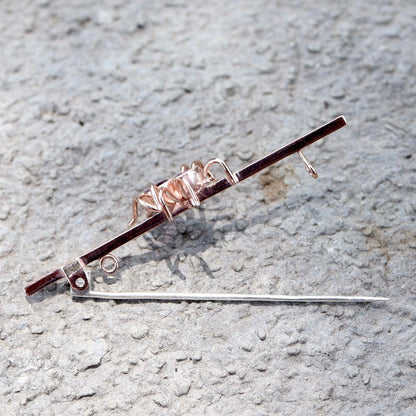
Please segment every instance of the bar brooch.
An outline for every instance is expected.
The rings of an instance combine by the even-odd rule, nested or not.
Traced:
[[[24,288],[27,296],[31,296],[45,287],[61,279],[69,281],[71,296],[81,298],[95,298],[125,300],[184,301],[279,302],[312,302],[316,303],[347,302],[372,302],[387,301],[386,297],[354,296],[317,296],[313,295],[297,296],[266,294],[201,293],[122,292],[107,292],[94,290],[90,272],[86,270],[86,266],[99,259],[101,269],[108,274],[116,273],[120,262],[111,252],[123,245],[167,221],[173,222],[174,218],[190,208],[199,206],[202,202],[268,167],[297,152],[307,171],[314,179],[318,176],[316,170],[303,153],[304,148],[336,131],[346,125],[344,116],[339,116],[326,124],[262,158],[235,172],[222,159],[216,158],[210,160],[205,165],[199,161],[194,161],[191,166],[183,165],[179,174],[169,180],[156,184],[151,184],[147,190],[133,199],[132,219],[127,230],[90,251],[78,257],[67,265],[59,268]],[[217,179],[210,169],[217,164],[224,170],[225,178]],[[149,218],[138,224],[139,207],[143,207],[147,212]]]

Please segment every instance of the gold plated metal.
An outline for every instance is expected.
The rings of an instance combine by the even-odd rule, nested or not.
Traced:
[[[315,168],[314,167],[305,156],[302,151],[299,151],[298,154],[301,160],[304,164],[305,166],[305,170],[315,179],[319,178],[318,177],[318,174]]]
[[[198,195],[199,190],[200,191],[217,180],[210,170],[213,165],[218,164],[223,169],[230,184],[233,185],[237,183],[238,179],[232,171],[226,162],[218,158],[209,160],[205,166],[200,160],[192,162],[191,167],[184,165],[181,166],[181,173],[174,177],[157,185],[151,184],[148,190],[137,197],[133,197],[133,217],[129,224],[130,227],[134,225],[138,219],[139,212],[138,208],[140,203],[146,210],[149,217],[156,213],[163,212],[169,222],[173,222],[173,217],[172,212],[176,209],[180,208],[197,207],[201,204]]]
[[[107,274],[112,274],[116,272],[118,270],[119,266],[119,262],[117,258],[113,255],[111,254],[107,254],[100,259],[100,268]],[[110,263],[110,265],[107,264]]]

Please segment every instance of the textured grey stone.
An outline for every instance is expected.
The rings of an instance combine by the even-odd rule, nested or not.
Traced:
[[[414,415],[416,363],[415,328],[416,263],[415,66],[415,12],[413,2],[399,1],[335,3],[324,0],[313,2],[130,1],[126,0],[31,2],[5,0],[0,11],[0,183],[1,191],[0,224],[0,407],[5,415],[234,414],[248,415],[307,414]],[[175,175],[182,163],[222,156],[235,170],[343,112],[350,125],[304,151],[320,173],[317,182],[310,179],[295,156],[229,191],[120,250],[121,273],[110,280],[93,268],[97,283],[108,290],[213,291],[297,294],[353,294],[388,295],[392,301],[382,305],[254,305],[244,304],[71,301],[65,284],[54,285],[29,301],[24,298],[23,286],[126,228],[130,218],[131,198],[153,182]]]
[[[130,333],[133,338],[139,340],[143,338],[147,335],[149,331],[149,327],[145,325],[135,325],[130,329]]]

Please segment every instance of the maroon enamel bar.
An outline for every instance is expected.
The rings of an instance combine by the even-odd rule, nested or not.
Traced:
[[[344,117],[340,116],[326,124],[292,142],[285,146],[235,172],[235,176],[241,181],[293,154],[299,152],[305,147],[321,139],[346,125]],[[80,256],[78,260],[83,266],[87,265],[94,261],[99,259],[132,240],[167,221],[167,217],[163,212],[159,212],[148,219],[139,224],[134,226],[110,240],[88,252]],[[46,286],[66,276],[65,272],[61,267],[53,272],[43,277],[39,280],[27,286],[25,290],[28,296],[32,295]],[[207,199],[232,186],[229,180],[225,177],[212,185],[202,189],[198,195],[200,203]],[[192,206],[178,208],[172,214],[173,218],[191,207]]]
[[[26,293],[28,296],[32,295],[47,286],[55,282],[60,279],[65,277],[65,275],[62,269],[58,269],[54,271],[43,277],[37,281],[29,285],[25,288]]]
[[[337,118],[302,137],[279,149],[251,164],[240,170],[236,174],[240,181],[245,179],[274,164],[290,155],[300,151],[305,147],[308,146],[330,134],[346,125],[345,117],[341,116]]]

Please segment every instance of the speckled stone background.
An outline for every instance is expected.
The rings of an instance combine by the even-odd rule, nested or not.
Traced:
[[[416,277],[416,191],[416,9],[414,1],[273,1],[32,1],[8,0],[0,3],[0,268],[1,272],[0,361],[0,402],[3,415],[357,415],[416,415]],[[377,305],[295,305],[73,301],[64,282],[26,300],[22,287],[125,229],[131,215],[131,199],[151,182],[175,175],[182,163],[219,156],[237,169],[340,114],[345,114],[350,125],[304,151],[319,170],[318,182],[308,176],[298,158],[294,156],[181,217],[118,251],[123,267],[108,287],[112,290],[139,288],[151,290],[299,294],[388,295],[391,301]],[[106,283],[95,266],[96,282]]]

